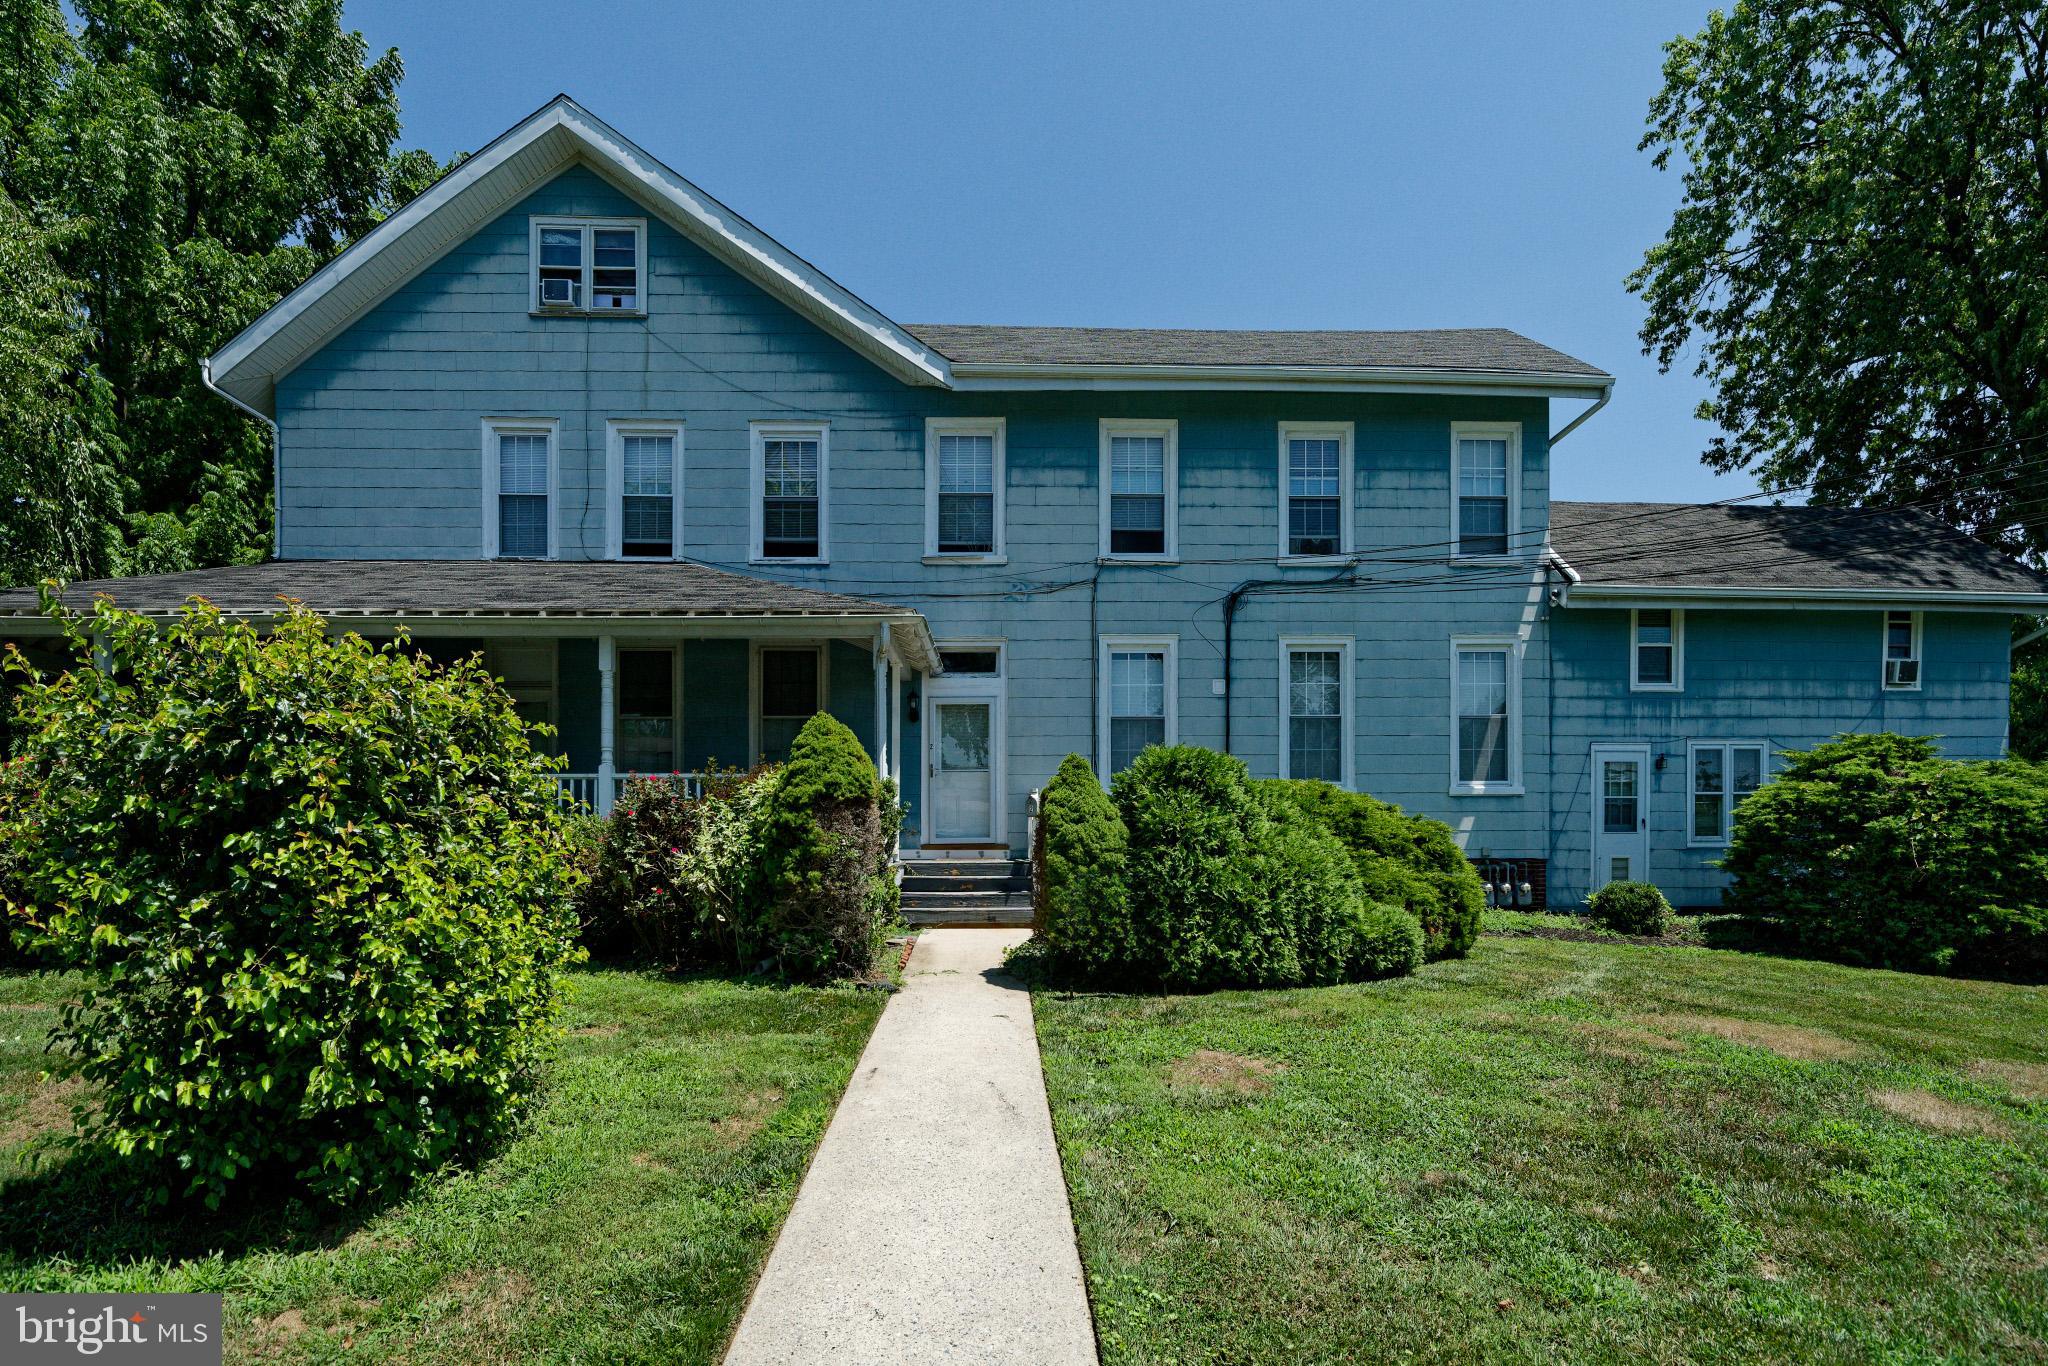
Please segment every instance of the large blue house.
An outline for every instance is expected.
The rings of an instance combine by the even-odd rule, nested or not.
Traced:
[[[435,652],[482,650],[529,716],[556,726],[572,792],[603,808],[627,773],[685,774],[777,756],[817,708],[847,720],[907,794],[907,851],[1002,856],[1024,844],[1030,795],[1073,750],[1113,772],[1151,742],[1228,748],[1259,774],[1328,778],[1445,820],[1497,877],[1569,904],[1613,877],[1649,877],[1681,904],[1714,901],[1732,806],[1771,776],[1775,752],[1855,729],[1934,733],[1959,757],[2003,753],[2012,615],[2048,608],[2048,582],[1930,519],[1838,509],[1552,503],[1552,448],[1608,397],[1613,380],[1597,368],[1505,330],[1226,332],[898,324],[563,96],[480,150],[265,314],[208,362],[208,383],[276,430],[276,560],[255,566],[81,585],[148,612],[172,611],[190,592],[259,617],[286,594],[369,636],[405,628]],[[17,635],[44,629],[20,592],[0,597]]]

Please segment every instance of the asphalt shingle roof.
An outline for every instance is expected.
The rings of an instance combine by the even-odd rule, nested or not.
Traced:
[[[2048,576],[2023,566],[1924,512],[1855,508],[1700,504],[1551,502],[1551,545],[1588,584],[1854,590],[1952,591],[1959,593],[2048,593]]]
[[[904,324],[907,331],[957,364],[1216,366],[1334,367],[1557,374],[1604,380],[1610,377],[1594,366],[1508,330],[1499,328],[1367,331],[1290,331]]]
[[[66,603],[88,607],[95,593],[105,592],[121,607],[148,613],[171,611],[195,594],[234,614],[264,614],[277,610],[279,597],[297,598],[318,612],[421,616],[429,613],[534,614],[598,613],[667,616],[902,615],[903,607],[683,563],[559,562],[498,560],[291,560],[79,583],[67,586]],[[0,592],[0,617],[36,613],[37,593],[30,588]]]

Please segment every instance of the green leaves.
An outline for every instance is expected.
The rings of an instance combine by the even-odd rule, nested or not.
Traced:
[[[403,647],[328,636],[320,619],[295,607],[265,635],[196,601],[163,629],[102,604],[90,619],[63,618],[81,655],[93,639],[103,666],[37,679],[15,655],[20,754],[0,775],[0,890],[21,906],[34,953],[97,974],[83,1009],[66,1014],[55,1040],[110,1097],[93,1137],[158,1172],[160,1195],[221,1199],[239,1173],[258,1168],[297,1174],[313,1192],[340,1200],[387,1187],[488,1141],[513,1117],[549,1044],[559,969],[573,958],[573,869],[545,758],[535,754],[507,696],[471,661],[443,670]]]
[[[1667,47],[1663,88],[1653,101],[1642,146],[1683,173],[1685,199],[1627,286],[1645,298],[1644,346],[1667,370],[1695,343],[1698,372],[1715,387],[1701,414],[1722,428],[1702,458],[1720,470],[1753,469],[1768,488],[1812,484],[1816,502],[1924,503],[1948,521],[2008,550],[2048,551],[2048,279],[2037,266],[2048,250],[2048,25],[2037,6],[2012,0],[1745,0]]]

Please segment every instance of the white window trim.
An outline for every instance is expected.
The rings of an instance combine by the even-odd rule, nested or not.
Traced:
[[[828,644],[798,641],[755,640],[750,651],[748,685],[748,755],[745,767],[751,767],[761,760],[761,745],[760,737],[763,718],[761,707],[762,672],[762,656],[765,651],[787,652],[814,651],[818,656],[817,712],[829,710],[830,688],[830,656]]]
[[[610,317],[646,317],[648,297],[648,219],[636,217],[600,217],[569,215],[536,215],[529,218],[529,310],[537,316]],[[594,264],[594,237],[590,232],[598,228],[631,229],[636,232],[636,290],[639,306],[633,309],[598,309],[591,306]],[[542,307],[539,296],[541,231],[547,227],[572,227],[584,230],[586,235],[582,266],[582,305],[574,308]]]
[[[1351,422],[1282,422],[1278,426],[1277,454],[1278,462],[1278,558],[1283,564],[1305,566],[1336,565],[1346,563],[1356,550],[1354,539],[1355,424]],[[1340,444],[1340,531],[1338,552],[1333,555],[1297,555],[1289,552],[1289,442],[1295,438],[1326,438],[1335,436]]]
[[[1178,562],[1178,515],[1180,494],[1178,476],[1178,419],[1103,418],[1099,420],[1099,555],[1102,561],[1120,563],[1169,564]],[[1111,445],[1114,436],[1163,436],[1164,551],[1156,554],[1112,553],[1111,544]]]
[[[829,424],[776,421],[750,422],[750,479],[749,484],[750,562],[757,564],[808,564],[823,565],[829,563]],[[818,554],[810,557],[770,557],[764,554],[763,502],[765,497],[764,444],[768,439],[815,438],[818,443]]]
[[[1911,609],[1911,659],[1916,665],[1914,681],[1908,684],[1892,684],[1888,678],[1890,658],[1888,652],[1890,618],[1896,612],[1908,609],[1888,609],[1880,615],[1880,685],[1883,692],[1916,692],[1922,689],[1926,669],[1923,646],[1924,612]]]
[[[548,503],[548,560],[561,559],[559,476],[559,418],[484,417],[480,427],[481,479],[481,559],[499,559],[499,452],[497,438],[500,434],[523,435],[545,435],[548,444],[546,492]]]
[[[683,514],[684,424],[679,420],[657,419],[611,419],[606,422],[606,460],[607,558],[623,561],[623,439],[629,436],[667,436],[673,438],[671,479],[672,497],[672,548],[670,556],[634,556],[635,561],[658,562],[683,558]]]
[[[1354,640],[1350,637],[1328,636],[1282,636],[1279,641],[1278,711],[1279,731],[1277,773],[1281,779],[1291,778],[1291,679],[1290,656],[1296,651],[1335,652],[1340,653],[1341,725],[1341,756],[1339,785],[1347,789],[1355,788],[1354,772],[1356,691],[1354,669]]]
[[[1448,790],[1450,796],[1525,796],[1523,754],[1527,742],[1523,731],[1522,674],[1523,641],[1517,636],[1455,636],[1451,637],[1449,693],[1450,765],[1451,781]],[[1458,779],[1460,755],[1458,723],[1459,718],[1458,677],[1459,654],[1467,650],[1507,651],[1508,714],[1510,741],[1506,782],[1465,782]]]
[[[1521,531],[1521,423],[1453,422],[1449,451],[1449,534],[1450,558],[1462,564],[1489,564],[1520,563],[1530,558],[1530,553],[1517,549],[1523,539]],[[1508,550],[1506,554],[1464,554],[1461,548],[1459,476],[1458,455],[1460,441],[1467,439],[1483,440],[1505,438],[1507,445],[1507,524]]]
[[[1684,692],[1685,636],[1684,608],[1671,608],[1669,612],[1671,622],[1673,659],[1672,682],[1666,683],[1641,681],[1639,669],[1640,657],[1639,620],[1642,609],[1631,609],[1629,631],[1629,670],[1631,690],[1643,692]]]
[[[1719,838],[1701,838],[1696,835],[1694,819],[1695,784],[1695,753],[1703,748],[1724,750],[1722,806],[1720,825],[1724,832],[1732,831],[1732,758],[1728,752],[1739,748],[1755,748],[1760,751],[1759,790],[1769,782],[1772,751],[1770,742],[1753,739],[1732,739],[1728,740],[1691,740],[1687,741],[1683,813],[1687,846],[1694,848],[1726,848],[1729,842],[1725,834]]]
[[[1163,654],[1164,699],[1164,745],[1178,744],[1178,635],[1162,635],[1124,635],[1099,637],[1097,679],[1097,773],[1105,784],[1109,783],[1111,746],[1110,657],[1115,652],[1157,652]]]
[[[1006,565],[1006,420],[1002,418],[927,418],[926,433],[925,564]],[[938,542],[939,480],[940,437],[950,435],[986,435],[992,437],[992,548],[985,552],[941,552]]]
[[[673,729],[674,758],[679,772],[684,760],[684,671],[683,644],[677,641],[638,638],[617,637],[614,648],[614,669],[620,654],[670,652],[672,656],[671,680],[672,684],[671,712]],[[613,690],[612,711],[612,730],[616,738],[623,713],[623,688],[615,686]],[[633,771],[620,766],[616,771],[621,781]]]

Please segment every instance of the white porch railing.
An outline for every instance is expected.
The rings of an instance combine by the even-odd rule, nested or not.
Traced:
[[[703,796],[704,773],[699,772],[679,773],[619,774],[612,777],[611,790],[607,795],[611,800],[600,804],[599,798],[602,775],[595,773],[559,773],[554,775],[561,797],[565,803],[603,812],[608,810],[630,778],[639,777],[653,782],[683,784],[687,796],[694,799]]]

